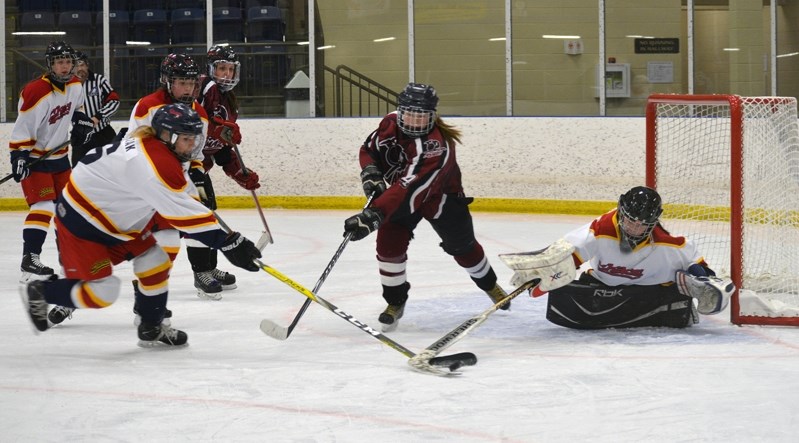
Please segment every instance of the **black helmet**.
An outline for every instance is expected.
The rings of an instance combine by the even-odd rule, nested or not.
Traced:
[[[184,54],[178,54],[172,53],[165,57],[160,65],[161,83],[165,85],[168,91],[176,101],[186,104],[191,104],[195,99],[194,94],[180,96],[176,98],[172,92],[172,82],[176,79],[192,79],[197,80],[200,72],[199,67],[192,57]]]
[[[156,111],[153,117],[151,125],[156,132],[156,136],[160,138],[163,130],[167,132],[169,137],[169,141],[165,142],[178,159],[183,162],[191,160],[201,147],[202,148],[204,139],[203,134],[204,126],[199,114],[185,104],[178,103],[163,106]],[[175,144],[177,141],[178,134],[188,134],[195,135],[195,145],[192,153],[182,155],[175,152]]]
[[[61,82],[69,81],[72,77],[74,72],[74,64],[76,56],[76,51],[67,43],[63,41],[54,41],[49,44],[45,52],[45,60],[49,75],[55,80]],[[53,69],[53,65],[56,59],[67,58],[73,61],[73,69],[71,69],[67,75],[61,76],[56,75]]]
[[[419,137],[427,134],[432,130],[435,123],[435,115],[437,106],[439,99],[435,89],[431,86],[418,83],[409,83],[398,96],[397,119],[398,125],[404,134],[413,137]],[[410,121],[412,116],[414,121]],[[416,119],[421,119],[421,121],[416,121]]]
[[[240,80],[240,64],[236,53],[233,48],[227,45],[214,45],[207,52],[209,75],[220,87],[224,91],[228,91],[234,88]],[[234,75],[230,78],[220,78],[215,75],[215,71],[216,65],[223,62],[229,63],[234,65]]]
[[[622,250],[630,251],[647,238],[657,224],[663,211],[661,198],[655,190],[647,187],[637,186],[620,196],[618,204],[618,219]]]
[[[87,64],[88,64],[88,57],[84,52],[80,51],[76,51],[75,54],[75,61],[78,62],[83,62]]]

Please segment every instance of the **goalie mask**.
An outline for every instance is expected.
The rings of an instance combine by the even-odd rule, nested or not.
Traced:
[[[155,112],[152,121],[152,126],[156,133],[156,136],[163,141],[177,158],[182,162],[190,161],[193,158],[199,158],[204,142],[203,132],[204,126],[198,113],[185,104],[179,103],[166,105],[160,108]],[[178,139],[180,134],[190,135],[194,135],[194,143],[190,150],[184,150],[178,151]],[[163,135],[165,131],[167,136],[165,141]]]
[[[435,120],[436,110],[439,99],[435,90],[432,86],[416,83],[409,83],[398,96],[397,119],[398,125],[402,132],[411,137],[420,137],[426,135],[431,132],[435,124]]]
[[[199,67],[192,57],[184,54],[176,54],[172,53],[165,57],[160,66],[160,81],[165,87],[175,101],[189,105],[193,103],[197,94],[199,74],[200,72]],[[183,87],[175,88],[173,83],[177,80],[188,80],[193,81],[194,85],[192,88]],[[175,90],[180,88],[180,92]]]
[[[64,83],[70,80],[74,74],[75,68],[76,51],[68,44],[63,41],[56,41],[50,43],[46,49],[45,54],[45,58],[48,74],[53,80]],[[67,73],[63,73],[60,68],[57,73],[54,67],[56,61],[61,59],[68,59],[71,63],[71,68]]]
[[[656,225],[662,212],[661,198],[657,192],[651,188],[639,186],[631,189],[626,193],[620,196],[618,204],[618,219],[620,238],[620,247],[622,251],[630,252],[646,239],[647,239]]]
[[[229,46],[217,45],[212,47],[207,51],[209,75],[220,88],[224,91],[232,90],[238,84],[240,77],[240,63],[234,49]]]

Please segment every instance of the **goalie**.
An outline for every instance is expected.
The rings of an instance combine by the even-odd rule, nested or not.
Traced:
[[[578,329],[626,328],[633,327],[665,327],[684,328],[699,322],[698,312],[705,315],[716,314],[725,308],[735,287],[731,281],[717,278],[701,256],[693,242],[683,237],[671,235],[658,221],[662,212],[661,198],[654,189],[638,186],[620,196],[617,208],[573,231],[545,250],[533,253],[504,254],[499,257],[515,272],[512,282],[516,286],[535,278],[543,278],[537,290],[549,290],[546,318],[557,325]],[[589,268],[573,281],[575,266],[579,267],[588,261]],[[558,276],[557,281],[546,283],[545,275]]]

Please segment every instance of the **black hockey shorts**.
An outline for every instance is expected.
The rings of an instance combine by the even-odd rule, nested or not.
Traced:
[[[627,328],[638,327],[662,327],[683,328],[688,327],[695,323],[692,298],[679,293],[676,285],[628,286],[607,286],[590,277],[572,283],[549,293],[546,317],[552,323],[569,328],[580,329]]]
[[[476,242],[471,214],[469,210],[468,206],[474,199],[451,194],[447,194],[447,199],[438,218],[429,220],[431,225],[442,241],[440,245],[445,252],[452,256],[459,256],[467,254],[472,251]]]

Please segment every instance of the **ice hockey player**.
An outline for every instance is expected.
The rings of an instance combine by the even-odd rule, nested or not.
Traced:
[[[345,236],[351,233],[353,242],[362,239],[377,229],[376,247],[378,264],[384,299],[388,305],[378,318],[385,331],[394,330],[403,314],[410,287],[406,277],[407,250],[415,229],[422,219],[427,220],[441,239],[441,247],[464,269],[479,288],[487,293],[495,304],[508,295],[497,283],[497,277],[475,235],[469,205],[473,199],[465,197],[455,153],[456,144],[460,142],[460,131],[443,121],[436,111],[439,100],[435,89],[429,85],[410,82],[399,95],[397,110],[384,116],[377,129],[368,136],[359,151],[362,185],[366,195],[377,195],[370,207],[347,219],[344,226]],[[501,309],[508,309],[510,304],[505,302]]]
[[[53,216],[55,203],[70,175],[69,147],[62,144],[70,140],[70,129],[73,113],[84,105],[84,95],[80,81],[74,74],[76,52],[65,41],[56,41],[49,44],[45,51],[46,73],[25,85],[21,91],[18,103],[18,116],[11,132],[9,145],[13,179],[21,185],[29,211],[25,219],[23,231],[23,253],[20,284],[35,279],[45,279],[54,275],[54,269],[41,263],[40,256]],[[36,161],[47,154],[46,158]]]
[[[660,223],[662,208],[661,198],[655,190],[647,187],[637,186],[620,196],[617,208],[599,217],[588,224],[565,235],[563,241],[574,246],[573,261],[576,268],[588,261],[588,268],[576,280],[549,292],[546,318],[557,325],[579,329],[623,328],[649,326],[684,328],[699,322],[697,312],[705,315],[716,314],[725,308],[735,287],[730,280],[719,279],[704,260],[691,240],[670,234]],[[515,271],[512,283],[517,285],[536,277],[520,258],[525,254],[501,254],[501,259]]]
[[[204,156],[203,163],[204,171],[192,170],[192,179],[207,192],[204,202],[211,209],[216,209],[216,201],[209,172],[215,164],[221,166],[226,175],[234,180],[242,188],[252,191],[260,187],[258,174],[251,169],[243,170],[235,148],[242,140],[240,129],[236,121],[238,117],[238,103],[233,89],[239,83],[241,66],[234,48],[224,45],[214,45],[207,51],[208,75],[200,77],[200,95],[198,100],[209,116],[209,132],[203,152]],[[236,279],[234,275],[217,268],[217,251],[200,244],[187,242],[187,255],[193,270],[196,287],[209,298],[221,299],[221,290],[236,289]]]
[[[65,277],[53,280],[31,282],[20,291],[36,331],[48,330],[47,303],[73,308],[105,308],[119,297],[120,280],[112,274],[112,266],[124,260],[132,260],[134,272],[138,280],[137,299],[141,322],[137,328],[140,346],[166,345],[178,346],[187,344],[187,334],[162,323],[167,303],[169,275],[172,263],[167,253],[156,242],[151,231],[153,215],[156,211],[167,221],[190,237],[221,250],[232,264],[251,271],[260,269],[253,261],[262,255],[251,241],[234,232],[224,232],[211,212],[188,192],[194,189],[186,179],[184,165],[202,150],[204,125],[198,114],[182,103],[160,107],[153,116],[152,126],[142,126],[133,131],[132,137],[116,141],[86,155],[74,171],[57,204],[55,221],[58,232],[58,241]]]

